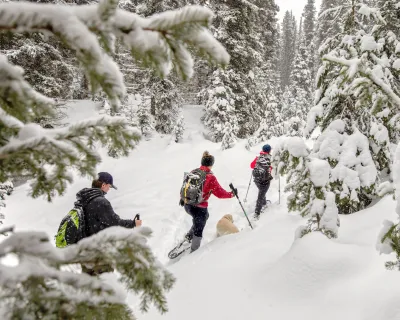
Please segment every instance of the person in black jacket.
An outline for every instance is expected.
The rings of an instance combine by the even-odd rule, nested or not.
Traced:
[[[92,188],[85,188],[77,193],[77,201],[75,205],[82,207],[84,213],[85,227],[85,237],[89,237],[109,227],[116,226],[121,226],[127,228],[141,227],[142,221],[140,220],[121,219],[114,211],[109,201],[104,197],[111,188],[117,189],[113,184],[113,177],[108,172],[100,172],[97,179],[92,182]],[[82,271],[90,275],[98,275],[105,272],[112,272],[113,270],[112,266],[105,264],[100,264],[92,265],[86,264],[82,266]]]

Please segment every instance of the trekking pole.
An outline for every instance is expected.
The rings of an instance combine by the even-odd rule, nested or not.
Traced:
[[[280,181],[280,174],[279,176],[279,181],[278,185],[279,199],[278,204],[280,204],[281,193],[281,189],[280,186],[281,188]]]
[[[249,219],[241,202],[238,196],[237,191],[234,187],[232,183],[230,183],[229,187],[230,187],[232,191],[238,200],[241,207],[246,217],[251,228],[252,230],[253,228]]]
[[[251,186],[252,178],[252,172],[250,178],[250,179],[247,191],[246,196],[244,200],[244,204],[245,203],[247,202],[247,198],[250,186]]]

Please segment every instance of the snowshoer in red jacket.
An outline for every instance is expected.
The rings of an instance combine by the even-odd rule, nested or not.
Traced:
[[[270,157],[271,147],[269,144],[263,146],[260,156],[257,156],[250,165],[253,170],[253,176],[255,184],[259,190],[255,211],[255,218],[258,219],[260,215],[263,206],[267,205],[266,194],[270,186],[270,182],[272,179],[271,172],[272,170]]]
[[[182,199],[182,193],[181,198],[180,205],[184,206],[185,210],[192,218],[193,224],[190,230],[186,235],[187,240],[191,241],[191,252],[197,250],[200,246],[206,222],[209,216],[208,207],[208,201],[211,195],[212,194],[221,199],[232,198],[235,196],[232,192],[227,191],[222,188],[211,170],[215,161],[214,156],[210,155],[206,150],[201,158],[201,165],[199,169],[193,170],[191,174],[194,174],[194,177],[201,179],[201,175],[204,179],[202,185],[202,194],[197,203],[194,199],[193,201],[188,197]]]

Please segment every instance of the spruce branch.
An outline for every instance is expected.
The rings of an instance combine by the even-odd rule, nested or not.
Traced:
[[[17,266],[13,267],[6,266],[0,262],[0,274],[4,275],[0,280],[0,301],[10,307],[13,319],[19,315],[44,315],[65,318],[83,318],[84,314],[86,319],[110,319],[106,316],[112,314],[113,318],[124,319],[133,319],[132,313],[115,294],[114,289],[100,279],[83,274],[61,271],[61,267],[73,264],[107,263],[113,266],[121,275],[120,281],[124,284],[129,291],[141,294],[141,307],[143,311],[147,311],[151,302],[162,312],[167,311],[165,292],[170,290],[175,281],[174,277],[158,263],[147,244],[147,239],[151,234],[151,229],[143,227],[134,230],[118,227],[112,227],[93,236],[82,240],[77,244],[61,249],[54,248],[50,243],[47,234],[40,232],[16,232],[0,243],[0,257],[6,257],[11,254],[17,254],[19,260]]]
[[[141,137],[140,132],[129,127],[126,118],[103,116],[93,119],[85,120],[61,129],[42,129],[38,125],[30,124],[20,129],[19,135],[26,131],[23,139],[15,138],[0,148],[0,160],[2,168],[0,172],[0,181],[6,181],[14,174],[32,175],[37,177],[32,184],[32,196],[37,197],[45,194],[50,202],[54,190],[61,195],[66,189],[65,181],[72,182],[72,178],[68,172],[72,169],[76,169],[83,175],[88,174],[95,177],[95,166],[100,161],[100,157],[94,149],[96,141],[106,147],[111,145],[119,152],[125,155],[134,147]],[[44,168],[43,163],[49,164]],[[37,133],[32,137],[32,132]]]

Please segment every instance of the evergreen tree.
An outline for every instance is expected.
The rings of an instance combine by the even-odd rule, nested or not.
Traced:
[[[290,77],[290,84],[283,97],[282,103],[283,107],[281,113],[282,119],[286,124],[290,131],[286,131],[288,135],[302,136],[303,134],[307,114],[311,108],[312,104],[313,88],[312,74],[309,61],[312,56],[309,49],[306,45],[305,34],[299,41],[299,47],[294,62],[292,71]]]
[[[320,48],[321,46],[326,40],[335,36],[341,31],[340,24],[340,11],[336,9],[344,2],[341,0],[322,0],[321,6],[318,17],[317,21],[316,32],[317,33],[316,38],[316,48]]]
[[[173,130],[174,135],[175,137],[174,141],[177,143],[178,143],[182,142],[184,130],[185,130],[184,120],[184,116],[182,115],[181,115],[178,120]]]
[[[165,134],[171,134],[177,121],[182,102],[175,86],[171,81],[167,79],[160,80],[155,80],[150,88],[151,98],[155,106],[155,119],[156,123],[155,128],[158,132]]]
[[[234,135],[232,126],[231,125],[228,121],[225,125],[224,132],[223,130],[224,135],[223,136],[221,145],[221,149],[224,150],[231,148],[235,145],[236,141],[235,135]]]
[[[315,43],[316,21],[316,15],[315,0],[308,0],[303,12],[303,27],[304,39],[300,38],[299,45],[299,50],[307,51],[305,58],[305,62],[307,63],[309,74],[310,72],[312,83],[311,81],[310,91],[314,89],[315,69],[315,58],[316,52]],[[294,66],[296,69],[297,64],[295,61]]]
[[[100,260],[115,267],[127,289],[141,295],[141,310],[146,312],[150,305],[154,305],[162,312],[167,311],[165,292],[171,288],[174,282],[174,277],[157,262],[145,240],[151,233],[149,229],[144,227],[133,230],[118,228],[103,231],[64,249],[56,249],[50,242],[47,235],[41,232],[15,232],[10,229],[1,230],[1,234],[12,232],[11,236],[0,243],[0,299],[4,305],[2,317],[6,320],[26,318],[37,319],[134,319],[131,311],[108,284],[84,274],[77,274],[60,270],[69,264],[90,263]],[[42,6],[20,2],[0,4],[0,30],[38,32],[55,35],[73,50],[82,66],[93,91],[104,90],[113,112],[117,113],[122,99],[126,91],[121,74],[109,54],[113,51],[114,38],[119,36],[137,59],[155,68],[164,77],[173,64],[184,79],[192,74],[192,59],[187,47],[189,44],[202,51],[214,62],[225,64],[229,61],[229,56],[218,41],[209,35],[208,29],[212,16],[211,10],[195,6],[145,19],[117,8],[117,1],[105,0],[97,4],[85,6],[51,5]],[[24,78],[23,69],[10,63],[4,54],[0,54],[0,144],[0,184],[17,175],[34,177],[30,190],[33,197],[45,195],[50,202],[56,192],[62,194],[72,179],[70,170],[76,170],[83,175],[95,176],[95,169],[100,157],[95,148],[99,142],[127,154],[134,146],[139,137],[124,118],[102,116],[97,119],[84,120],[64,128],[44,129],[32,122],[39,117],[53,115],[54,101],[36,91]],[[18,265],[11,267],[5,264],[9,255],[19,256]]]
[[[220,125],[221,117],[215,119],[216,125],[213,124],[212,114],[218,115],[212,110],[208,110],[208,106],[214,106],[216,82],[220,86],[224,87],[230,96],[229,102],[236,119],[235,123],[231,123],[235,135],[241,138],[248,137],[256,131],[260,123],[266,107],[266,85],[271,81],[266,72],[273,64],[271,59],[276,59],[276,39],[277,35],[276,18],[278,8],[273,0],[267,1],[256,1],[252,3],[248,1],[212,1],[208,4],[217,14],[214,25],[214,33],[217,39],[223,43],[232,57],[228,70],[213,72],[210,76],[208,88],[201,93],[202,101],[206,106],[206,126],[210,129],[213,136],[218,136],[219,143],[224,135],[220,133],[225,128],[225,122]],[[214,132],[215,128],[220,132]]]
[[[291,71],[293,67],[294,58],[295,58],[296,45],[297,23],[295,18],[292,12],[287,11],[285,14],[282,25],[282,31],[281,35],[282,39],[281,56],[281,83],[283,89],[289,85]]]
[[[338,211],[335,202],[334,193],[330,191],[329,179],[330,177],[330,168],[328,162],[324,160],[316,159],[310,155],[310,151],[305,144],[303,139],[297,137],[284,139],[274,147],[274,152],[272,160],[272,165],[275,171],[275,176],[279,175],[287,175],[287,184],[284,190],[292,193],[288,198],[288,207],[289,211],[298,211],[304,217],[308,217],[308,221],[307,226],[301,227],[296,231],[296,238],[300,238],[309,233],[315,231],[321,232],[331,239],[337,237],[338,227]]]
[[[318,125],[325,132],[334,120],[342,119],[344,124],[342,135],[348,137],[343,141],[349,141],[353,160],[358,159],[359,155],[363,154],[362,166],[370,168],[363,178],[364,182],[363,188],[353,188],[351,197],[357,204],[353,204],[347,210],[344,204],[340,206],[341,196],[337,195],[337,202],[340,212],[349,213],[365,207],[378,195],[377,189],[380,179],[380,172],[391,166],[390,143],[399,143],[398,119],[400,100],[399,84],[392,79],[398,78],[398,70],[395,66],[398,60],[395,48],[398,42],[391,31],[387,30],[381,16],[376,10],[368,8],[365,4],[355,3],[341,9],[346,13],[343,17],[343,33],[339,34],[330,41],[321,52],[323,60],[323,64],[319,71],[318,88],[316,105],[309,114],[308,127],[309,133]],[[366,17],[375,18],[377,25],[367,34],[368,25],[365,21]],[[335,189],[338,190],[343,188],[346,192],[347,187],[343,185]],[[346,165],[358,167],[356,163]],[[373,159],[373,169],[369,160]],[[337,163],[331,163],[332,168]]]
[[[230,123],[234,134],[238,133],[238,122],[235,113],[234,102],[235,96],[230,86],[224,86],[229,81],[222,81],[223,77],[228,79],[230,74],[234,76],[233,70],[226,72],[218,70],[215,71],[213,76],[214,80],[213,85],[214,88],[208,90],[208,100],[205,109],[203,120],[205,124],[210,130],[212,139],[216,142],[221,142],[223,138],[226,123]]]
[[[315,35],[316,25],[316,13],[315,0],[307,0],[307,3],[304,9],[303,14],[303,25],[304,41],[305,47],[310,47],[308,46],[313,45]]]
[[[151,138],[152,134],[154,130],[153,124],[153,120],[150,111],[150,106],[149,99],[144,98],[143,96],[137,112],[138,124],[140,128],[142,135],[147,139]]]

